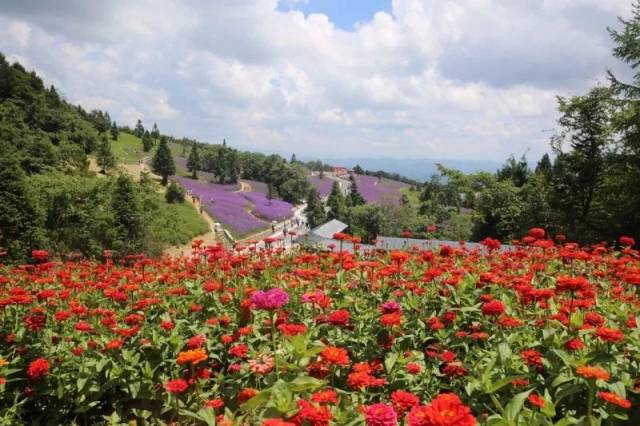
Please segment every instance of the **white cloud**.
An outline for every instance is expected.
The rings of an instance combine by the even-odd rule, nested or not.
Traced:
[[[0,50],[42,74],[71,100],[92,108],[105,108],[120,122],[133,124],[138,117],[150,124],[156,120],[163,131],[213,141],[226,137],[231,144],[317,155],[478,158],[501,159],[513,152],[518,155],[530,149],[532,157],[548,149],[548,135],[540,131],[555,126],[555,94],[579,93],[603,75],[603,70],[612,64],[606,26],[615,26],[617,14],[629,14],[629,1],[565,0],[392,0],[392,13],[380,12],[348,33],[335,26],[327,15],[277,11],[278,0],[218,0],[213,2],[162,0],[134,3],[121,0],[104,4],[87,3],[78,8],[65,1],[46,3],[36,9],[20,1],[0,11]],[[304,0],[288,0],[292,7]]]

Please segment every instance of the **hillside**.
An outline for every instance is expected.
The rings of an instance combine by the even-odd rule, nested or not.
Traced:
[[[71,105],[59,96],[53,86],[46,88],[44,82],[33,72],[27,72],[20,64],[10,64],[0,54],[0,217],[0,249],[16,260],[27,259],[33,249],[46,249],[59,256],[102,256],[104,250],[112,250],[117,257],[142,251],[158,255],[166,246],[187,242],[193,236],[206,231],[207,226],[194,209],[184,205],[166,203],[157,183],[151,181],[135,182],[125,174],[120,174],[108,151],[115,151],[118,157],[130,161],[140,159],[142,154],[130,148],[129,135],[121,134],[116,141],[110,143],[112,123],[108,114],[101,111],[87,112],[79,106]],[[96,157],[108,173],[98,174],[89,170],[88,156]]]

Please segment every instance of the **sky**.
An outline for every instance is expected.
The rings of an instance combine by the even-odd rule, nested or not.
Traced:
[[[598,82],[606,82],[606,69],[623,74],[625,68],[611,56],[612,45],[606,27],[620,28],[616,16],[630,16],[632,0],[174,0],[156,0],[89,2],[82,0],[0,1],[0,52],[40,74],[47,84],[53,84],[68,101],[90,109],[107,110],[118,123],[132,125],[140,118],[148,128],[156,121],[162,132],[218,144],[224,137],[229,145],[264,152],[293,152],[304,158],[370,157],[375,158],[437,158],[495,160],[526,154],[533,161],[549,150],[549,140],[557,125],[556,96],[579,95]]]

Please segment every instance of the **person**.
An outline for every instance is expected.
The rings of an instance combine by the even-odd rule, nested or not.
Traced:
[[[286,238],[288,230],[286,226],[286,224],[283,229],[283,237]]]
[[[201,204],[199,208],[200,209],[200,213],[202,216],[203,212],[203,207]]]
[[[271,226],[272,232],[275,232],[275,226],[272,222]]]

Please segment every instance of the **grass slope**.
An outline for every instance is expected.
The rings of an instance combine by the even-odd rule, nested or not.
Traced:
[[[111,146],[112,152],[116,159],[120,163],[129,164],[136,163],[143,158],[152,156],[154,152],[149,152],[145,153],[142,148],[142,143],[140,139],[131,134],[120,132],[117,140],[111,142]]]
[[[162,208],[159,209],[159,213],[154,219],[150,225],[150,230],[161,246],[172,245],[180,245],[188,243],[193,237],[203,234],[209,231],[209,226],[207,223],[190,203],[186,202],[178,204],[165,203],[164,194],[156,193],[153,201],[159,204],[162,203]]]

